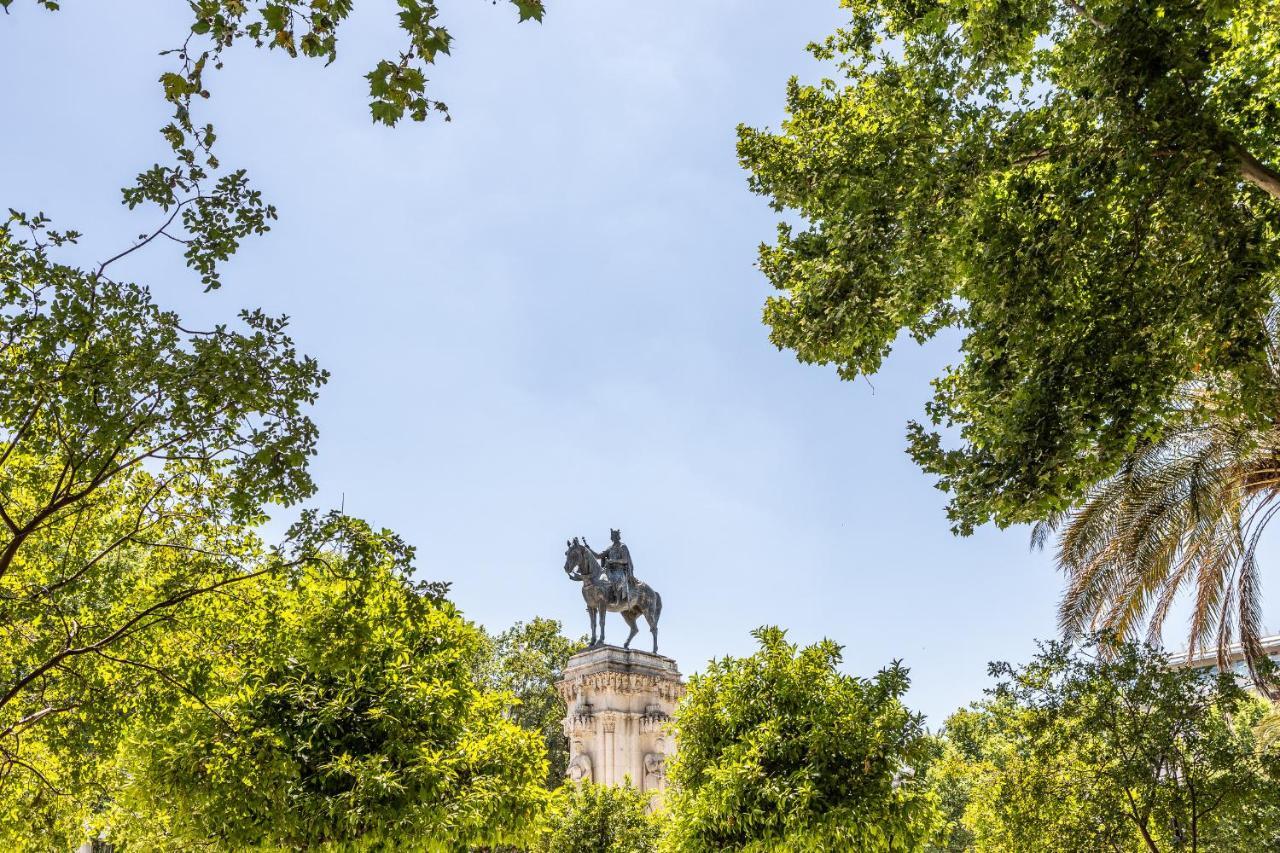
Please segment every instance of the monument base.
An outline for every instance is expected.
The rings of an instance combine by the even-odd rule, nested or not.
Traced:
[[[665,728],[686,688],[674,660],[657,654],[605,645],[588,649],[570,658],[557,687],[568,708],[564,728],[570,747],[568,778],[574,781],[588,780],[598,784],[619,785],[629,782],[634,788],[657,795],[666,785],[665,762],[675,751],[674,738]]]

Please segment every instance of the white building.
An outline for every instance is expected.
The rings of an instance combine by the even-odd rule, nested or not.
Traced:
[[[1201,669],[1211,674],[1218,674],[1220,663],[1217,648],[1212,646],[1208,648],[1198,649],[1193,656],[1186,649],[1170,655],[1170,665],[1177,668],[1192,668]],[[1249,675],[1243,648],[1239,643],[1228,647],[1226,658],[1227,667],[1242,680],[1248,681]],[[1280,634],[1262,638],[1261,644],[1266,655],[1280,667]]]

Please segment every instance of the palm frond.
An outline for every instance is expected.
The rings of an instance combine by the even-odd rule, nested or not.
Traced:
[[[1280,508],[1280,416],[1270,422],[1247,421],[1222,404],[1221,392],[1230,380],[1188,382],[1174,399],[1169,428],[1159,439],[1144,444],[1129,454],[1113,476],[1097,484],[1078,506],[1048,518],[1032,530],[1032,547],[1040,547],[1057,535],[1057,564],[1067,580],[1058,613],[1060,628],[1069,637],[1100,629],[1131,638],[1158,639],[1172,607],[1183,591],[1191,591],[1188,645],[1191,652],[1215,647],[1223,658],[1238,635],[1253,675],[1260,684],[1261,574],[1256,554],[1260,537]],[[1280,342],[1273,336],[1268,382],[1274,382],[1280,400]],[[1279,312],[1268,318],[1269,330],[1280,331]]]

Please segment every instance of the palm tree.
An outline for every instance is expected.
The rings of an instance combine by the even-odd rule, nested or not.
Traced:
[[[1032,534],[1033,547],[1042,547],[1052,534],[1059,533],[1057,561],[1068,581],[1059,611],[1059,625],[1068,637],[1101,630],[1137,640],[1145,628],[1148,641],[1158,643],[1169,610],[1183,589],[1193,594],[1188,645],[1192,653],[1216,645],[1220,661],[1238,634],[1253,680],[1268,693],[1274,693],[1262,667],[1260,569],[1256,556],[1259,538],[1280,505],[1280,350],[1274,315],[1268,324],[1271,338],[1265,378],[1277,403],[1276,417],[1248,416],[1220,404],[1224,388],[1200,380],[1182,388],[1171,427],[1161,438],[1132,450],[1114,475],[1095,486],[1080,504],[1037,525]]]

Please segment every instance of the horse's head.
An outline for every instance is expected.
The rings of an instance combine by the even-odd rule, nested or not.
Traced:
[[[576,537],[572,540],[567,540],[566,560],[564,566],[564,570],[571,580],[579,581],[597,577],[602,573],[602,569],[593,552],[586,544],[585,540]]]
[[[582,551],[586,550],[576,537],[572,541],[566,540],[567,549],[564,570],[571,580],[578,581],[586,574]]]

